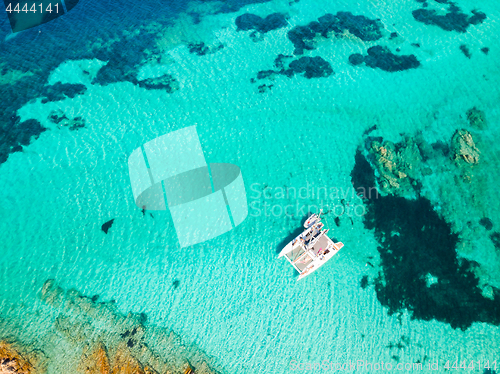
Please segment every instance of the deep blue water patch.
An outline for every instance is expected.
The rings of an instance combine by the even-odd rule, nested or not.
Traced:
[[[285,27],[288,25],[287,19],[287,15],[280,13],[274,13],[269,15],[264,18],[254,14],[249,13],[245,13],[237,17],[235,21],[236,26],[238,31],[242,31],[253,30],[258,32],[264,34],[270,31]]]
[[[379,68],[388,72],[394,72],[417,68],[420,64],[415,55],[397,55],[391,52],[388,47],[378,45],[369,48],[367,51],[367,55],[363,55],[358,53],[349,56],[349,61],[352,65],[357,66],[363,64],[372,68]]]
[[[476,10],[471,11],[472,15],[468,15],[462,12],[462,10],[454,3],[450,1],[439,1],[435,0],[439,3],[449,4],[448,12],[445,14],[440,14],[435,10],[423,9],[423,8],[415,10],[412,13],[413,17],[418,21],[428,25],[435,25],[447,31],[454,31],[462,33],[465,33],[470,25],[476,25],[482,23],[486,18],[486,14]]]
[[[308,57],[304,56],[294,60],[292,56],[289,56],[280,54],[275,60],[274,65],[279,69],[275,70],[269,70],[259,71],[257,75],[257,79],[273,78],[277,75],[283,75],[290,78],[297,74],[309,79],[314,78],[319,78],[331,76],[334,72],[329,62],[319,56],[313,57]]]
[[[479,282],[473,271],[478,263],[457,257],[456,246],[459,240],[458,235],[452,231],[450,225],[436,213],[428,199],[422,197],[412,200],[392,195],[384,196],[379,195],[374,198],[369,196],[365,199],[367,212],[363,219],[366,229],[373,230],[379,245],[381,271],[374,282],[378,300],[384,306],[388,308],[389,314],[401,313],[406,310],[416,319],[427,321],[435,319],[449,324],[454,328],[468,329],[474,321],[500,325],[500,290],[493,288],[494,299],[484,298],[479,287]],[[355,157],[355,164],[351,176],[354,188],[371,186],[375,186],[375,176],[370,164],[364,157],[360,150]],[[430,277],[438,281],[429,283]]]
[[[314,40],[317,36],[321,36],[327,38],[332,34],[339,38],[346,30],[364,41],[375,41],[383,37],[382,30],[385,26],[378,20],[373,20],[361,15],[354,15],[349,12],[338,12],[336,15],[328,14],[318,18],[318,21],[314,21],[304,26],[296,26],[288,32],[288,38],[293,44],[295,48],[294,54],[299,55],[303,54],[305,50],[314,50]]]

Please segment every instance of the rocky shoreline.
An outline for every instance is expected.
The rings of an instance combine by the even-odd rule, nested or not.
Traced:
[[[210,358],[194,345],[185,345],[177,334],[162,327],[156,326],[147,322],[147,317],[144,313],[123,315],[118,310],[114,301],[105,302],[99,301],[99,295],[87,297],[72,289],[66,290],[59,286],[52,278],[45,282],[39,295],[41,300],[57,312],[53,326],[48,326],[47,347],[42,347],[44,352],[11,340],[0,340],[0,374],[42,374],[47,372],[47,367],[62,374],[199,374],[218,374],[207,363]],[[64,359],[51,351],[56,346],[60,350],[64,344]]]

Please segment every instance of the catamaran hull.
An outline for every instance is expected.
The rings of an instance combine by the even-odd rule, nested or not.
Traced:
[[[314,263],[314,267],[306,269],[305,271],[300,274],[297,280],[298,281],[308,276],[317,270],[321,267],[337,254],[342,247],[343,247],[343,243],[339,242],[334,244],[337,248],[336,250],[332,252],[325,256],[324,260],[316,261]]]

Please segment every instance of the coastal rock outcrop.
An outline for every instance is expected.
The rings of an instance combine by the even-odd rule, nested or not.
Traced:
[[[478,163],[480,159],[480,152],[475,143],[471,133],[463,129],[461,129],[456,131],[452,138],[452,148],[453,158],[459,166],[470,165],[474,165]]]
[[[15,344],[4,341],[0,341],[0,374],[35,374],[41,372],[36,370],[31,360],[36,358],[29,358],[26,353],[21,353],[19,348],[16,347]]]
[[[99,295],[87,297],[72,289],[66,290],[60,287],[54,280],[50,279],[45,282],[40,294],[40,299],[60,311],[53,328],[71,346],[75,348],[73,354],[77,355],[72,361],[78,362],[78,368],[68,368],[68,372],[78,372],[86,374],[183,374],[187,361],[191,362],[197,374],[217,374],[206,362],[210,359],[197,348],[184,345],[180,337],[171,331],[148,323],[146,313],[131,313],[124,315],[118,311],[114,300],[107,302],[98,301]]]
[[[129,350],[122,346],[123,347],[119,347],[114,358],[112,367],[111,374],[145,374],[144,368],[138,360],[132,356]],[[150,372],[152,370],[147,370]]]
[[[84,350],[81,361],[77,369],[86,374],[111,374],[111,369],[108,356],[107,351],[104,345],[99,341],[92,350],[88,346]]]

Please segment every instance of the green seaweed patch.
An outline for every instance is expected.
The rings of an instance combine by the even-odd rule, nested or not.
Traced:
[[[378,194],[376,198],[366,198],[367,213],[364,217],[364,224],[367,229],[373,230],[378,243],[381,270],[374,283],[379,302],[388,309],[389,314],[401,314],[406,309],[413,318],[426,321],[435,320],[447,323],[452,327],[465,330],[475,322],[484,322],[496,325],[500,325],[500,290],[494,288],[494,299],[485,298],[479,287],[479,281],[474,273],[475,262],[457,257],[458,234],[452,232],[450,224],[438,215],[427,198],[408,199],[394,195],[382,196]],[[375,181],[374,170],[369,168],[370,164],[359,151],[351,176],[354,189]]]
[[[349,61],[353,66],[358,66],[364,63],[367,66],[373,68],[379,68],[388,72],[396,72],[410,69],[414,69],[420,66],[420,64],[415,55],[396,55],[391,52],[388,47],[378,45],[372,47],[367,50],[367,55],[364,56],[358,53],[349,56]]]
[[[382,38],[382,30],[384,27],[380,20],[373,20],[361,15],[355,15],[349,12],[339,12],[336,14],[327,14],[304,26],[297,26],[291,29],[287,34],[288,38],[295,47],[294,54],[299,55],[303,54],[305,50],[313,50],[315,47],[315,38],[319,36],[324,38],[328,38],[332,35],[336,37],[344,37],[345,30],[346,31],[364,41],[374,41]]]
[[[423,8],[415,10],[412,13],[414,19],[427,25],[435,25],[446,31],[455,31],[461,33],[465,33],[470,25],[474,25],[481,24],[486,18],[486,14],[476,10],[471,11],[472,15],[468,15],[462,12],[460,8],[451,1],[436,1],[440,3],[450,4],[446,14],[440,14],[435,10],[423,9]]]

